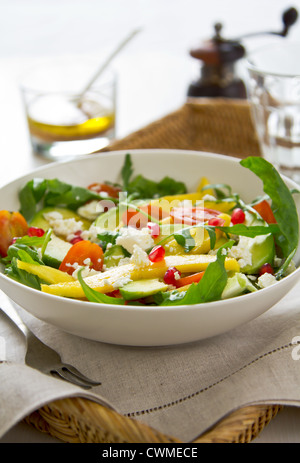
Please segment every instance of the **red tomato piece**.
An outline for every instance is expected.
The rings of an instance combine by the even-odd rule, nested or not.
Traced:
[[[202,207],[176,207],[171,210],[170,214],[174,221],[174,223],[181,223],[189,226],[207,222],[212,219],[220,215],[220,211],[215,210]]]
[[[98,183],[97,182],[90,184],[88,187],[88,189],[95,192],[99,194],[99,193],[103,192],[107,193],[109,197],[116,198],[118,198],[119,194],[121,191],[121,189],[117,187],[103,183]]]
[[[133,227],[139,229],[147,227],[149,222],[151,222],[151,218],[158,220],[160,220],[170,215],[161,209],[161,208],[150,204],[145,206],[140,206],[139,208],[143,213],[132,208],[128,208],[122,215],[122,221],[125,225]]]
[[[18,212],[10,212],[6,210],[0,210],[0,253],[3,258],[7,255],[7,251],[9,247],[12,243],[14,238],[21,237],[27,235],[28,229],[28,224],[23,215]]]
[[[88,264],[93,269],[98,271],[102,270],[103,264],[103,251],[101,247],[97,244],[91,242],[87,240],[82,240],[75,243],[69,250],[67,254],[60,265],[59,270],[63,271],[71,275],[75,269],[74,264],[81,266],[85,266]]]

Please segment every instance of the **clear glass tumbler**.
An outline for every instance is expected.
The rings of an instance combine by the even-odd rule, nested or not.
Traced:
[[[33,151],[37,154],[49,159],[58,160],[92,153],[98,151],[108,145],[115,138],[116,104],[116,77],[114,73],[107,72],[100,76],[86,92],[85,89],[87,84],[96,71],[99,61],[84,59],[63,59],[49,60],[43,65],[39,65],[27,73],[21,84],[21,88]]]
[[[247,66],[249,77],[247,88],[251,106],[252,114],[263,156],[270,162],[283,174],[300,183],[300,44],[289,42],[283,42],[279,44],[275,44],[260,49],[250,55],[247,61]]]

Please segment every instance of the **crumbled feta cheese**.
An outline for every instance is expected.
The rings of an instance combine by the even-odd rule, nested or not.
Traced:
[[[247,237],[241,236],[238,245],[232,247],[228,249],[228,256],[234,258],[238,261],[239,264],[241,269],[247,266],[252,264],[252,255],[249,249],[249,238]]]
[[[83,223],[81,221],[77,221],[73,218],[69,218],[65,219],[63,217],[60,213],[55,211],[44,214],[44,218],[49,222],[50,226],[55,234],[65,237],[69,241],[74,237],[76,232],[81,231],[83,227]]]
[[[131,263],[132,263],[137,267],[143,267],[149,265],[150,262],[148,256],[146,252],[137,245],[135,243],[133,246],[133,251],[132,255],[130,259]]]
[[[93,269],[91,269],[89,265],[83,266],[80,265],[76,262],[72,264],[68,263],[65,265],[68,267],[73,267],[74,269],[73,273],[72,274],[73,278],[78,279],[78,274],[79,270],[83,269],[81,275],[83,278],[99,273],[99,272]]]
[[[46,220],[50,222],[52,220],[63,220],[63,218],[62,214],[57,211],[50,211],[52,212],[44,213],[43,215]]]
[[[265,288],[272,285],[277,281],[274,275],[273,275],[269,273],[265,273],[259,277],[257,281],[258,286],[261,288]]]
[[[118,266],[130,264],[131,262],[131,258],[127,257],[123,258],[122,257],[119,261]]]
[[[81,216],[87,219],[92,221],[96,219],[99,215],[100,213],[104,212],[104,209],[102,205],[101,206],[101,201],[97,200],[93,200],[78,208],[77,213]]]
[[[120,229],[120,234],[116,240],[116,244],[123,246],[130,254],[133,254],[135,244],[139,246],[144,251],[154,246],[154,241],[150,234],[152,232],[148,228],[144,228],[140,230],[132,227],[124,227]]]
[[[175,280],[180,280],[181,276],[179,272],[177,270],[175,273],[174,271],[174,276]]]
[[[132,281],[133,280],[129,277],[127,276],[123,276],[125,277],[122,277],[116,281],[112,284],[115,289],[117,289],[121,287],[122,287],[128,283]]]
[[[98,243],[99,242],[99,238],[98,240],[97,235],[102,233],[105,230],[101,228],[94,225],[91,225],[89,229],[87,230],[83,230],[81,234],[81,237],[85,240],[91,240],[89,241],[94,242]]]

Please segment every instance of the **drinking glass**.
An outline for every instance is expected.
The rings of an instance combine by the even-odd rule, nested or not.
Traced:
[[[21,82],[21,91],[23,98],[32,148],[35,153],[49,159],[57,160],[89,154],[98,151],[108,145],[115,138],[116,100],[116,75],[112,72],[105,72],[97,79],[89,89],[85,90],[87,84],[99,66],[99,61],[87,59],[67,59],[63,58],[48,61],[28,71]]]
[[[261,148],[262,155],[270,162],[283,174],[300,183],[300,43],[282,42],[264,47],[254,52],[248,57],[246,65],[248,70],[249,79],[247,87],[253,118]]]

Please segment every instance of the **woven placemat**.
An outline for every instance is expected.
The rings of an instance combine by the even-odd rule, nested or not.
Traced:
[[[247,102],[215,99],[211,100],[200,99],[200,102],[191,100],[176,111],[156,121],[121,140],[116,141],[102,151],[156,148],[194,150],[218,153],[242,158],[250,155],[255,156],[260,156],[260,150]],[[82,398],[72,398],[52,402],[26,417],[25,421],[40,431],[45,432],[66,442],[99,443],[178,443],[181,442],[171,436],[167,436],[133,419],[126,417],[93,402]],[[279,411],[283,407],[275,405],[267,405],[249,406],[235,411],[218,423],[211,429],[196,439],[193,443],[247,443],[253,440]]]

